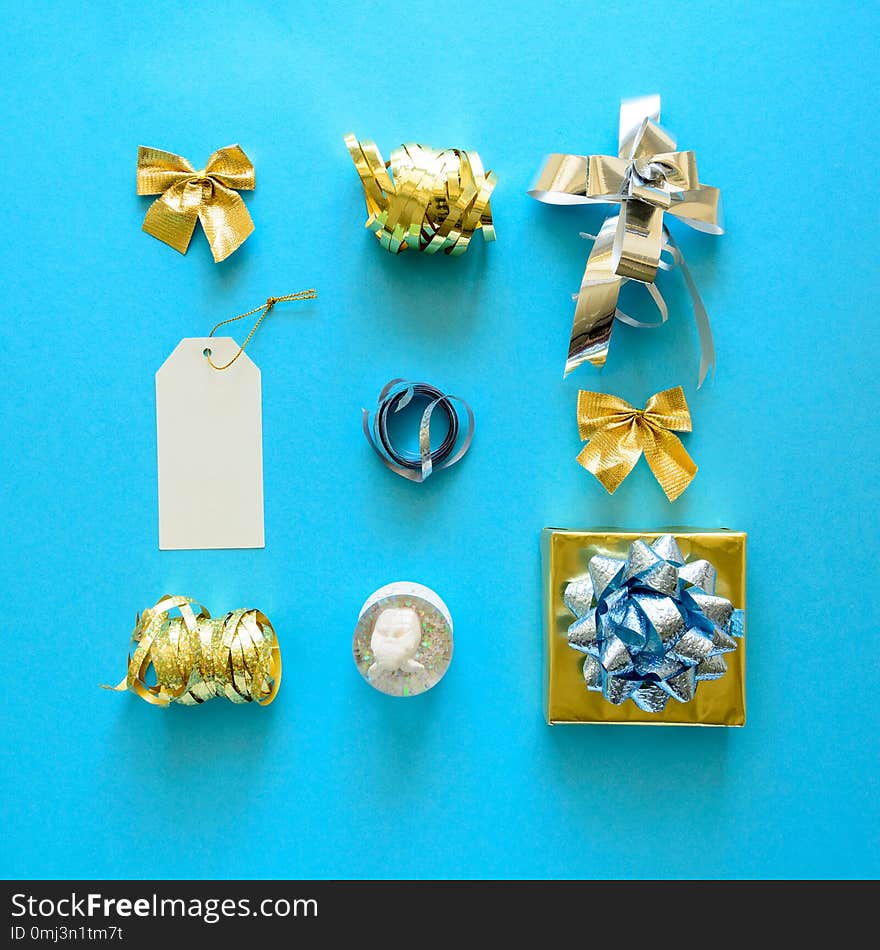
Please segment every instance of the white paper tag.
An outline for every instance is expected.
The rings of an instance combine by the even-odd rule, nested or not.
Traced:
[[[156,373],[156,395],[159,515],[159,549],[264,548],[261,398],[261,377],[259,369],[244,352],[227,370],[214,370],[203,352],[210,348],[213,362],[222,366],[238,352],[238,344],[232,338],[189,338],[182,340]]]

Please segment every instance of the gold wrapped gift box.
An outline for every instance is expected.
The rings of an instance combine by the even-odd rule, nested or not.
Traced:
[[[586,574],[590,558],[597,554],[625,559],[631,543],[640,538],[650,543],[664,533],[673,534],[687,562],[704,557],[717,571],[716,594],[730,600],[735,608],[746,609],[746,534],[725,529],[665,528],[643,533],[601,528],[584,531],[545,528],[541,540],[544,586],[543,600],[545,644],[545,713],[548,724],[618,723],[622,724],[741,726],[745,724],[745,636],[737,640],[737,649],[723,656],[729,669],[719,679],[699,681],[694,699],[686,703],[670,700],[662,712],[642,711],[631,699],[615,706],[599,692],[589,691],[584,680],[583,669],[584,655],[568,645],[567,629],[576,619],[562,600],[567,583]]]

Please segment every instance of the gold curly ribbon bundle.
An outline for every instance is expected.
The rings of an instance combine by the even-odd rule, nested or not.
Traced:
[[[256,702],[265,706],[273,701],[280,686],[282,669],[280,649],[274,629],[266,616],[257,610],[237,610],[213,620],[206,608],[187,597],[164,595],[154,607],[146,609],[137,619],[131,640],[134,651],[130,652],[127,677],[118,685],[102,687],[119,691],[131,690],[150,704],[165,706],[175,703],[195,705],[222,695],[236,703]],[[156,683],[148,686],[146,678],[150,665],[155,669]],[[170,616],[176,609],[180,616]]]
[[[459,255],[465,252],[474,233],[481,228],[485,242],[496,238],[489,197],[498,182],[494,172],[485,173],[478,152],[453,149],[439,150],[416,144],[405,144],[393,151],[390,162],[384,162],[376,144],[369,140],[360,141],[350,132],[344,139],[361,180],[369,216],[365,226],[372,231],[386,250],[397,255],[411,246],[430,254],[442,251],[449,255]]]
[[[581,390],[578,395],[577,416],[581,440],[590,440],[577,457],[577,461],[596,476],[609,493],[613,493],[630,473],[643,453],[654,475],[670,502],[680,496],[694,478],[698,468],[673,431],[691,432],[692,428],[690,412],[681,386],[652,395],[643,409],[637,409],[616,396]]]
[[[142,229],[183,254],[187,251],[197,220],[201,221],[215,261],[220,262],[234,252],[254,230],[254,224],[243,200],[237,191],[255,189],[255,171],[251,162],[239,145],[233,145],[214,151],[204,169],[196,171],[187,159],[167,151],[140,146],[138,152],[137,195],[161,195],[148,209]]]
[[[700,183],[693,151],[676,151],[676,140],[659,125],[660,95],[650,95],[621,102],[618,156],[550,154],[529,194],[542,202],[556,204],[616,203],[621,212],[607,219],[597,236],[582,234],[595,240],[577,296],[565,375],[587,361],[600,368],[605,364],[615,318],[636,327],[655,326],[627,316],[617,306],[621,288],[628,279],[640,282],[648,290],[663,322],[667,319],[667,305],[654,283],[658,269],[670,270],[679,266],[691,297],[698,330],[701,354],[699,385],[716,362],[709,318],[683,256],[663,223],[666,212],[701,232],[722,235],[720,190]],[[672,261],[661,260],[665,251]]]

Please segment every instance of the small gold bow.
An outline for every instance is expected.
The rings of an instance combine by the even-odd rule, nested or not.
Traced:
[[[187,159],[166,151],[140,146],[138,151],[137,190],[138,195],[161,194],[148,210],[142,227],[145,231],[183,254],[187,251],[197,219],[201,221],[215,261],[220,262],[234,252],[255,229],[243,199],[236,191],[255,189],[255,174],[253,165],[239,145],[232,145],[213,152],[204,169],[196,171]]]
[[[643,453],[653,473],[670,501],[674,501],[688,486],[697,472],[697,467],[673,431],[691,432],[692,426],[690,413],[682,388],[678,386],[653,395],[647,402],[644,409],[636,409],[624,400],[612,395],[586,391],[579,391],[577,413],[581,440],[590,440],[577,457],[577,461],[597,477],[609,493],[613,493],[630,473]]]

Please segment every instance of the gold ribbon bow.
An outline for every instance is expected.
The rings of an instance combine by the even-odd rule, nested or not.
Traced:
[[[590,440],[577,457],[577,461],[596,476],[609,493],[613,493],[630,473],[643,453],[653,473],[670,501],[674,501],[688,486],[697,472],[697,467],[674,432],[690,432],[692,428],[690,413],[682,387],[678,386],[653,395],[647,402],[644,409],[637,409],[614,395],[585,391],[579,391],[577,413],[581,440]]]
[[[667,306],[654,284],[658,268],[668,270],[680,266],[693,303],[701,348],[700,385],[714,363],[714,347],[708,317],[683,256],[664,225],[664,213],[669,213],[699,231],[722,235],[720,190],[700,183],[693,151],[677,151],[675,139],[659,125],[660,95],[651,95],[621,102],[618,156],[550,154],[529,194],[542,202],[554,204],[613,203],[620,205],[620,214],[608,218],[597,236],[583,234],[594,240],[578,295],[565,375],[587,360],[597,367],[605,366],[614,318],[634,326],[655,326],[624,314],[617,306],[621,287],[629,279],[644,284],[659,311],[661,324],[667,319]],[[671,261],[662,260],[663,251],[669,254]]]
[[[360,141],[350,132],[344,139],[360,178],[365,195],[368,219],[365,226],[372,231],[386,250],[397,255],[411,246],[430,254],[443,250],[448,255],[456,256],[465,253],[476,230],[481,230],[485,241],[495,241],[490,197],[498,178],[492,171],[485,172],[478,152],[455,149],[438,150],[416,144],[406,144],[392,151],[390,162],[384,162],[376,144],[369,140]]]
[[[137,195],[161,194],[148,210],[142,227],[145,231],[183,254],[187,251],[197,220],[201,221],[215,261],[220,262],[234,252],[255,229],[243,198],[236,192],[255,189],[255,174],[253,165],[239,145],[233,145],[214,151],[204,169],[196,171],[187,159],[166,151],[140,146],[138,152]]]

